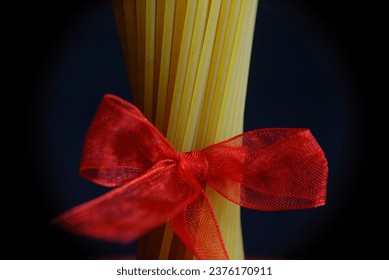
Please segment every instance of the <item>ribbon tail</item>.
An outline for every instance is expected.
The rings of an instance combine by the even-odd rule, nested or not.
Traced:
[[[174,231],[181,239],[188,248],[198,259],[207,260],[225,260],[229,259],[228,253],[225,247],[217,221],[214,213],[209,202],[204,193],[202,193],[198,198],[186,206],[184,210],[178,214],[175,218],[170,221],[170,223]]]
[[[178,171],[177,164],[165,161],[156,165],[143,175],[130,182],[86,203],[69,210],[55,219],[53,223],[59,225],[72,232],[82,235],[95,238],[128,243],[132,241],[149,230],[172,219],[199,195],[199,190],[177,180],[176,175]]]

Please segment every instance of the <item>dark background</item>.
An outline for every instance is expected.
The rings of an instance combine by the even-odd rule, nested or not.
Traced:
[[[385,229],[386,184],[378,180],[382,173],[375,161],[381,150],[376,142],[379,136],[374,125],[378,120],[374,102],[378,98],[374,89],[373,74],[377,67],[376,44],[376,7],[359,6],[353,1],[313,1],[262,0],[259,6],[252,57],[245,115],[245,130],[266,127],[309,127],[326,153],[330,170],[327,205],[322,208],[299,211],[263,212],[243,210],[242,218],[246,255],[264,258],[310,259],[387,259],[388,242],[383,238],[389,235]],[[3,219],[1,234],[4,245],[0,251],[0,259],[82,259],[86,258],[125,257],[134,253],[134,247],[102,242],[71,235],[51,225],[50,221],[54,216],[75,205],[104,193],[104,189],[79,178],[77,171],[84,135],[103,94],[111,91],[126,99],[130,99],[125,70],[109,0],[92,1],[66,1],[59,4],[54,1],[40,1],[23,3],[9,21],[10,39],[5,43],[12,48],[5,55],[12,65],[6,71],[16,75],[7,81],[11,86],[4,95],[2,111],[7,113],[3,119],[4,139],[12,142],[4,147],[4,153],[12,155],[4,161],[10,168],[5,169],[2,195]]]

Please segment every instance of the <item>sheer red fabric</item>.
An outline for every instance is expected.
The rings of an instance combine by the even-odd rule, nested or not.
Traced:
[[[86,136],[80,170],[81,175],[91,181],[101,185],[116,188],[100,197],[69,210],[55,219],[54,222],[75,233],[113,241],[130,242],[151,229],[166,222],[170,222],[174,231],[198,259],[229,259],[213,210],[204,192],[206,186],[210,186],[230,201],[248,208],[268,211],[310,208],[325,205],[328,168],[324,153],[308,129],[273,128],[256,130],[243,133],[228,140],[196,151],[182,153],[176,152],[169,142],[143,115],[135,106],[113,95],[106,95],[101,104]]]

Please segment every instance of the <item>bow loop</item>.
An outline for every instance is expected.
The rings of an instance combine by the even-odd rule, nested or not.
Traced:
[[[327,175],[328,171],[327,161],[322,150],[308,129],[282,128],[273,128],[271,129],[263,129],[246,132],[221,143],[205,148],[212,175],[208,179],[209,184],[228,200],[247,208],[267,211],[310,208],[325,205]],[[219,175],[217,178],[214,174]]]
[[[176,159],[176,153],[171,145],[165,138],[143,115],[135,106],[113,95],[106,94],[101,103],[87,133],[84,143],[84,149],[81,162],[80,173],[85,178],[98,184],[111,187],[121,185],[138,176],[144,173],[158,162],[165,159]]]

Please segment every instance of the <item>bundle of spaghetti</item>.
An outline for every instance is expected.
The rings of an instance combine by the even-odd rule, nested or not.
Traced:
[[[226,139],[242,132],[246,93],[254,29],[257,10],[259,0],[113,0],[113,8],[127,68],[134,102],[143,112],[148,119],[156,125],[178,151],[184,152],[201,148]],[[207,186],[206,193],[216,215],[225,245],[231,259],[244,259],[240,214],[240,207],[229,202]],[[139,243],[138,258],[145,259],[193,259],[192,255],[174,234],[170,226],[167,224],[143,236]]]

